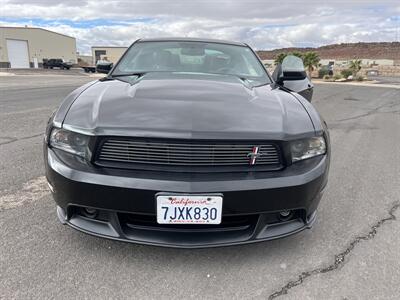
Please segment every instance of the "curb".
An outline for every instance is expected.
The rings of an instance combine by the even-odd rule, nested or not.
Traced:
[[[376,82],[367,83],[349,82],[333,82],[317,81],[313,81],[314,84],[324,84],[343,85],[361,86],[370,87],[376,87],[389,88],[400,89],[400,85],[384,84],[380,84],[375,81]]]

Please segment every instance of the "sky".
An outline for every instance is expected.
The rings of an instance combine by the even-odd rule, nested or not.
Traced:
[[[75,37],[79,54],[90,54],[90,46],[128,46],[138,38],[161,37],[201,37],[223,39],[245,42],[257,50],[266,50],[287,47],[315,47],[334,43],[400,41],[400,0],[392,1],[354,1],[333,0],[329,1],[241,0],[169,0],[163,1],[157,0],[109,0],[105,1],[87,0],[0,0],[0,26],[22,26],[41,27]]]

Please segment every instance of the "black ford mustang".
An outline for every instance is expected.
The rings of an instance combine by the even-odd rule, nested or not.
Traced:
[[[113,239],[146,244],[189,248],[240,244],[283,237],[311,227],[315,220],[317,207],[327,182],[330,151],[329,136],[325,123],[310,103],[313,88],[304,71],[301,59],[289,56],[279,65],[271,77],[251,48],[244,44],[217,40],[183,39],[148,39],[135,41],[106,77],[78,88],[69,95],[50,119],[46,130],[44,150],[47,179],[57,205],[57,213],[61,222],[84,232]]]

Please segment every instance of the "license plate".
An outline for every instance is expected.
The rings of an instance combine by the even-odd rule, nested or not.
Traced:
[[[222,206],[222,196],[212,195],[158,195],[156,199],[157,203],[157,222],[160,224],[221,224]]]

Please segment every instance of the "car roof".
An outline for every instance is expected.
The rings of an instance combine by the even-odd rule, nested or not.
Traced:
[[[169,37],[171,38],[165,37],[167,38],[146,38],[138,40],[137,42],[159,42],[172,41],[193,42],[194,42],[217,43],[241,46],[247,46],[246,44],[239,42],[230,41],[217,39],[194,38],[182,37]]]

